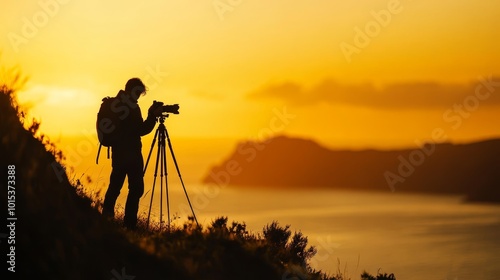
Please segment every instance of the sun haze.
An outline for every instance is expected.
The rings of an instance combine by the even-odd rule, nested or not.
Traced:
[[[347,1],[174,1],[73,1],[44,0],[36,2],[10,2],[1,10],[2,58],[8,65],[18,65],[30,79],[20,95],[21,101],[30,105],[32,114],[42,120],[42,130],[55,137],[74,136],[94,132],[95,115],[102,97],[116,94],[129,77],[141,77],[149,88],[148,94],[139,101],[143,109],[155,100],[181,104],[181,114],[169,123],[176,136],[188,138],[259,138],[277,115],[287,114],[294,117],[271,132],[311,137],[332,146],[349,147],[388,147],[413,145],[415,139],[426,139],[436,126],[445,129],[450,140],[462,141],[499,136],[498,125],[490,120],[499,118],[498,88],[500,57],[498,53],[500,21],[500,4],[496,1],[411,1],[407,0]]]
[[[20,245],[18,269],[29,274],[63,278],[114,278],[118,275],[149,279],[180,272],[190,278],[217,279],[234,278],[235,270],[245,278],[264,269],[277,270],[284,279],[299,275],[303,269],[316,271],[309,278],[321,278],[318,269],[339,279],[358,279],[363,270],[378,274],[377,279],[419,279],[500,279],[499,204],[483,204],[500,201],[500,31],[500,1],[496,0],[155,0],[38,0],[34,1],[3,1],[0,16],[0,85],[11,82],[2,75],[20,72],[28,81],[15,93],[20,104],[28,111],[26,126],[33,117],[39,120],[30,129],[52,144],[61,166],[17,122],[1,121],[0,126],[3,152],[0,157],[8,167],[8,206],[23,225],[17,232],[10,226],[10,239],[17,236]],[[172,143],[152,140],[159,126],[151,117],[139,131],[139,113],[128,109],[121,123],[114,113],[104,117],[106,124],[126,127],[113,131],[118,135],[109,160],[109,149],[102,147],[98,165],[96,159],[99,142],[96,133],[97,115],[104,97],[116,95],[133,76],[142,79],[148,92],[138,100],[144,120],[153,101],[180,105],[179,114],[171,114],[164,122]],[[160,228],[172,220],[174,227],[168,227],[169,234],[130,233],[117,228],[124,211],[131,229],[136,211],[149,222],[149,215]],[[0,88],[9,116],[0,109],[1,120],[22,114],[12,108],[9,87]],[[89,193],[95,209],[89,208],[91,202],[71,199],[74,188],[60,177],[66,174],[79,193]],[[118,217],[113,223],[95,216],[105,203],[104,214]],[[17,208],[13,192],[12,178],[17,178]],[[196,213],[203,232],[188,217]],[[147,132],[154,125],[153,131],[141,139],[137,132]],[[318,250],[309,263],[302,260],[307,256]],[[131,97],[135,91],[128,91],[118,98]],[[307,241],[315,248],[305,252]]]

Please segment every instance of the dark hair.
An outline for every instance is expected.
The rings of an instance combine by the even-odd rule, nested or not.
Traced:
[[[145,94],[146,91],[146,87],[142,81],[138,78],[132,78],[128,80],[125,86],[125,91],[130,94],[135,94],[133,95],[138,96],[142,94]]]

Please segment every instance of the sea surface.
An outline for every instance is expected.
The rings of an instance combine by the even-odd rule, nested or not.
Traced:
[[[400,192],[355,192],[331,190],[295,190],[225,187],[197,185],[184,185],[199,222],[206,226],[217,217],[226,216],[232,221],[245,222],[252,233],[260,233],[265,225],[277,220],[281,225],[289,225],[292,232],[301,231],[317,249],[318,253],[311,261],[314,267],[333,274],[339,271],[354,280],[365,270],[372,274],[379,272],[394,273],[398,280],[444,279],[453,280],[500,280],[500,205],[473,203],[464,203],[462,196],[405,194]],[[170,216],[174,218],[171,224],[182,224],[190,212],[185,194],[180,183],[169,183],[169,200]],[[152,182],[146,181],[146,193],[141,202],[140,212],[145,215],[150,209]],[[159,197],[160,189],[158,180],[155,190],[150,214],[155,219],[159,219]],[[164,221],[167,214],[165,197],[162,206]],[[119,201],[123,206],[126,191],[122,191]]]

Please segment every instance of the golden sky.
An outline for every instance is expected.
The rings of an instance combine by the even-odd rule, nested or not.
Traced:
[[[391,0],[325,1],[254,0],[150,1],[41,0],[37,1],[11,1],[4,3],[0,13],[2,62],[8,66],[17,66],[30,78],[20,95],[21,100],[31,105],[31,113],[42,121],[42,131],[55,137],[76,136],[94,132],[96,114],[102,97],[116,94],[130,77],[141,77],[149,87],[149,93],[139,101],[144,114],[153,100],[181,104],[181,114],[168,119],[170,133],[180,137],[193,138],[263,138],[278,132],[313,138],[331,146],[344,147],[385,147],[414,145],[415,140],[431,138],[434,128],[443,128],[450,140],[465,141],[500,136],[499,118],[500,60],[499,52],[500,2],[492,0],[467,1]]]

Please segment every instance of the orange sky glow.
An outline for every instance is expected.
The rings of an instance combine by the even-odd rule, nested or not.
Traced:
[[[500,3],[494,0],[462,1],[361,0],[357,1],[229,1],[111,1],[42,0],[9,2],[3,5],[0,24],[2,63],[7,66],[17,66],[30,79],[19,94],[20,100],[31,108],[30,113],[42,121],[41,131],[56,139],[95,137],[95,117],[102,97],[116,94],[130,77],[141,77],[149,87],[149,93],[139,101],[144,114],[153,100],[181,104],[180,115],[170,117],[167,122],[171,134],[179,139],[259,139],[282,133],[316,139],[328,146],[354,148],[377,147],[385,148],[415,145],[416,141],[430,139],[434,128],[443,128],[449,141],[468,141],[500,136],[498,121],[500,114],[500,56],[498,52],[500,23]]]

